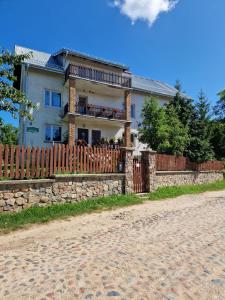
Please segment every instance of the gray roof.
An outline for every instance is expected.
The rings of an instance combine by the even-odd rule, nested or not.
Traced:
[[[42,68],[46,68],[55,72],[64,72],[63,67],[57,59],[57,55],[59,55],[67,51],[74,55],[79,55],[80,57],[84,57],[87,59],[91,59],[102,63],[113,64],[115,63],[108,62],[104,60],[92,57],[85,54],[82,54],[72,50],[66,49],[65,48],[60,50],[56,53],[54,55],[47,53],[27,48],[15,45],[15,54],[24,54],[32,51],[32,57],[24,61],[36,67]],[[155,80],[134,75],[132,75],[132,87],[134,90],[141,91],[153,94],[162,95],[172,97],[174,97],[178,91],[173,87],[167,84],[160,81]],[[125,65],[116,65],[121,67],[125,70]],[[183,94],[183,96],[189,98],[187,95]]]
[[[134,90],[142,91],[144,92],[148,92],[154,94],[169,96],[173,97],[177,94],[178,90],[175,88],[167,84],[160,81],[142,77],[141,76],[133,75],[132,78],[132,86]],[[183,94],[181,94],[185,97],[187,97],[187,95]]]
[[[27,48],[15,45],[15,53],[17,54],[21,54],[32,53],[32,57],[26,60],[25,61],[25,62],[33,65],[39,67],[48,68],[57,71],[63,71],[63,68],[59,63],[55,57],[48,53],[43,52]]]

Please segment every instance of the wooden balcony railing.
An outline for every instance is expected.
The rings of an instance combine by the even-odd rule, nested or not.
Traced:
[[[91,104],[82,105],[80,104],[76,104],[75,107],[75,112],[82,115],[87,115],[99,118],[103,118],[121,120],[125,120],[125,113],[123,110],[119,110],[119,109],[102,106],[95,105]],[[64,108],[64,114],[66,115],[68,112],[68,104],[66,104]]]
[[[131,78],[127,76],[124,76],[113,73],[110,73],[86,67],[70,64],[67,69],[66,72],[66,81],[70,75],[73,75],[78,77],[96,81],[118,86],[127,88],[131,88]]]

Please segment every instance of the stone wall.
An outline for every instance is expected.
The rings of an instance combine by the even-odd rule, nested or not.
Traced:
[[[160,171],[156,172],[155,186],[156,188],[166,186],[174,186],[192,184],[198,184],[209,183],[221,180],[223,180],[223,172],[209,171],[200,172],[186,171],[178,171],[180,172],[174,171]]]
[[[0,212],[5,211],[18,211],[33,206],[46,206],[54,203],[77,202],[89,198],[93,198],[103,196],[122,194],[124,192],[125,180],[125,174],[105,174],[103,175],[84,175],[58,176],[54,179],[25,180],[15,181],[4,181],[0,182]]]

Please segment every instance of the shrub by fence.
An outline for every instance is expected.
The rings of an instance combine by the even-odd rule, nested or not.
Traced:
[[[199,164],[191,162],[188,158],[181,156],[176,156],[160,154],[156,154],[156,167],[157,171],[184,171],[188,170],[195,171],[222,171],[224,168],[224,163],[221,161],[210,161],[203,163]]]
[[[38,178],[47,178],[59,173],[61,174],[66,173],[114,173],[118,172],[119,164],[121,160],[121,151],[117,149],[100,148],[94,147],[73,146],[63,145],[57,145],[50,148],[29,147],[19,146],[0,145],[0,179],[15,179]]]

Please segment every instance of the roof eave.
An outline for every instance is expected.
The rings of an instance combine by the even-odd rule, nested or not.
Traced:
[[[164,93],[162,93],[151,91],[145,89],[135,88],[133,86],[132,90],[135,91],[145,93],[147,93],[151,95],[164,96],[165,98],[165,96],[169,98],[173,98],[175,96]]]
[[[24,62],[21,64],[25,64],[30,66],[28,67],[32,67],[36,69],[39,69],[52,72],[60,74],[64,74],[66,73],[62,70],[58,69],[45,66],[42,66],[34,64],[31,62]]]

